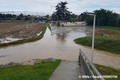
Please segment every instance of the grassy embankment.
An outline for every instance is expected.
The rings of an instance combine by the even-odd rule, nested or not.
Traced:
[[[44,26],[42,32],[39,36],[35,36],[33,37],[28,39],[20,40],[8,43],[4,43],[0,44],[0,47],[5,47],[10,45],[21,44],[23,43],[35,41],[40,39],[43,38],[44,35],[46,31],[47,26],[49,26],[49,24],[46,24],[45,27]]]
[[[120,31],[120,27],[108,26],[96,26],[97,28],[101,28],[105,29],[112,30]]]
[[[120,38],[108,37],[95,37],[95,48],[97,49],[106,51],[118,54],[120,54]],[[76,42],[74,43],[81,44],[87,46],[91,46],[92,44],[92,37],[86,37],[82,38],[80,38],[73,40]]]
[[[60,63],[62,61],[58,60],[55,62],[43,62],[32,65],[19,65],[8,67],[6,67],[0,68],[0,80],[48,80],[49,78],[52,74],[56,68]]]
[[[51,32],[51,28],[49,24],[48,27]]]
[[[115,69],[110,67],[106,67],[106,66],[95,64],[95,66],[101,74],[102,75],[109,75],[107,76],[112,75],[114,75],[118,77],[119,78],[105,78],[105,80],[120,80],[120,70]]]

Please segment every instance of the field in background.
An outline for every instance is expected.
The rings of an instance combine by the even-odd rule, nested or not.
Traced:
[[[95,27],[102,28],[112,30],[120,31],[120,27],[107,26],[97,26]]]
[[[45,24],[41,23],[35,23],[21,22],[0,22],[0,39],[3,39],[7,37],[18,38],[27,39],[25,38],[30,38],[37,35],[37,34],[41,32]]]
[[[21,26],[20,24],[17,26],[16,23],[12,23],[12,25],[9,26],[9,25],[4,26],[1,31],[2,32],[3,29],[3,34],[1,33],[2,35],[0,36],[4,36],[7,35],[6,38],[9,34],[9,37],[11,35],[13,39],[14,37],[12,36],[15,36],[19,38],[21,37],[26,37],[21,39],[23,40],[12,41],[14,42],[2,43],[1,42],[0,47],[3,47],[11,45],[24,43],[29,42],[35,41],[41,39],[44,35],[45,32],[48,25],[47,24],[33,23],[25,23],[25,26],[24,23],[21,23]],[[19,33],[21,32],[21,31],[25,33]],[[11,24],[11,23],[7,23],[7,24]],[[12,26],[15,25],[16,25],[16,26]],[[22,36],[20,35],[22,34]],[[5,31],[7,32],[4,32]]]

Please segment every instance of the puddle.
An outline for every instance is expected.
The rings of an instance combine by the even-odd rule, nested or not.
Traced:
[[[22,39],[16,38],[7,37],[4,39],[0,39],[0,43],[7,43],[20,40]]]
[[[36,35],[39,36],[40,36],[42,32],[41,30],[41,32]]]
[[[5,56],[7,57],[0,58],[0,64],[6,64],[12,62],[19,63],[34,59],[45,59],[50,57],[54,58],[59,59],[70,61],[78,61],[79,52],[79,48],[81,48],[85,51],[86,55],[90,57],[91,53],[91,48],[88,48],[84,46],[78,45],[73,42],[73,39],[80,37],[90,36],[88,35],[90,35],[92,31],[89,30],[92,30],[87,27],[59,27],[51,26],[51,30],[50,31],[48,27],[46,31],[46,32],[43,38],[42,39],[35,42],[22,44],[22,45],[13,46],[5,48],[0,48],[0,56],[4,55],[2,54],[9,55],[11,56]],[[112,55],[113,56],[104,53],[106,52],[100,51],[95,50],[95,59],[94,57],[95,63],[96,63],[104,65],[111,66],[116,68],[120,68],[120,62],[119,64],[120,58],[120,56]]]

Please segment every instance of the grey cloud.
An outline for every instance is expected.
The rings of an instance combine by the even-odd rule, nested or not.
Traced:
[[[42,12],[50,14],[54,11],[55,11],[55,6],[58,2],[62,1],[66,1],[70,4],[68,6],[69,10],[73,11],[73,12],[78,14],[82,12],[83,11],[89,10],[92,11],[95,9],[96,9],[96,7],[94,8],[90,8],[88,7],[94,5],[98,5],[103,6],[103,8],[106,6],[115,6],[111,8],[108,9],[116,9],[114,10],[120,13],[119,9],[118,11],[119,7],[118,7],[120,4],[120,0],[1,0],[0,3],[1,3],[0,7],[3,7],[1,8],[0,9],[0,10],[4,10],[4,7],[11,6],[20,6],[26,8],[24,9],[28,9],[25,11],[29,11]],[[115,5],[118,5],[116,8]]]

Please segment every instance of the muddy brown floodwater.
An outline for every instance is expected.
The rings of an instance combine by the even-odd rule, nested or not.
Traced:
[[[6,64],[11,62],[15,62],[19,63],[30,60],[35,59],[43,59],[51,57],[58,59],[60,59],[70,61],[78,61],[79,52],[79,48],[81,48],[90,59],[91,52],[91,48],[80,45],[75,44],[73,40],[76,38],[81,37],[83,37],[91,35],[92,29],[87,27],[59,27],[51,26],[51,30],[50,30],[47,28],[46,32],[43,38],[42,39],[35,42],[22,44],[20,45],[12,46],[4,48],[0,48],[0,64]],[[95,63],[109,66],[117,68],[120,68],[120,55],[114,55],[111,53],[106,52],[98,50],[95,50],[94,59],[94,61]]]

